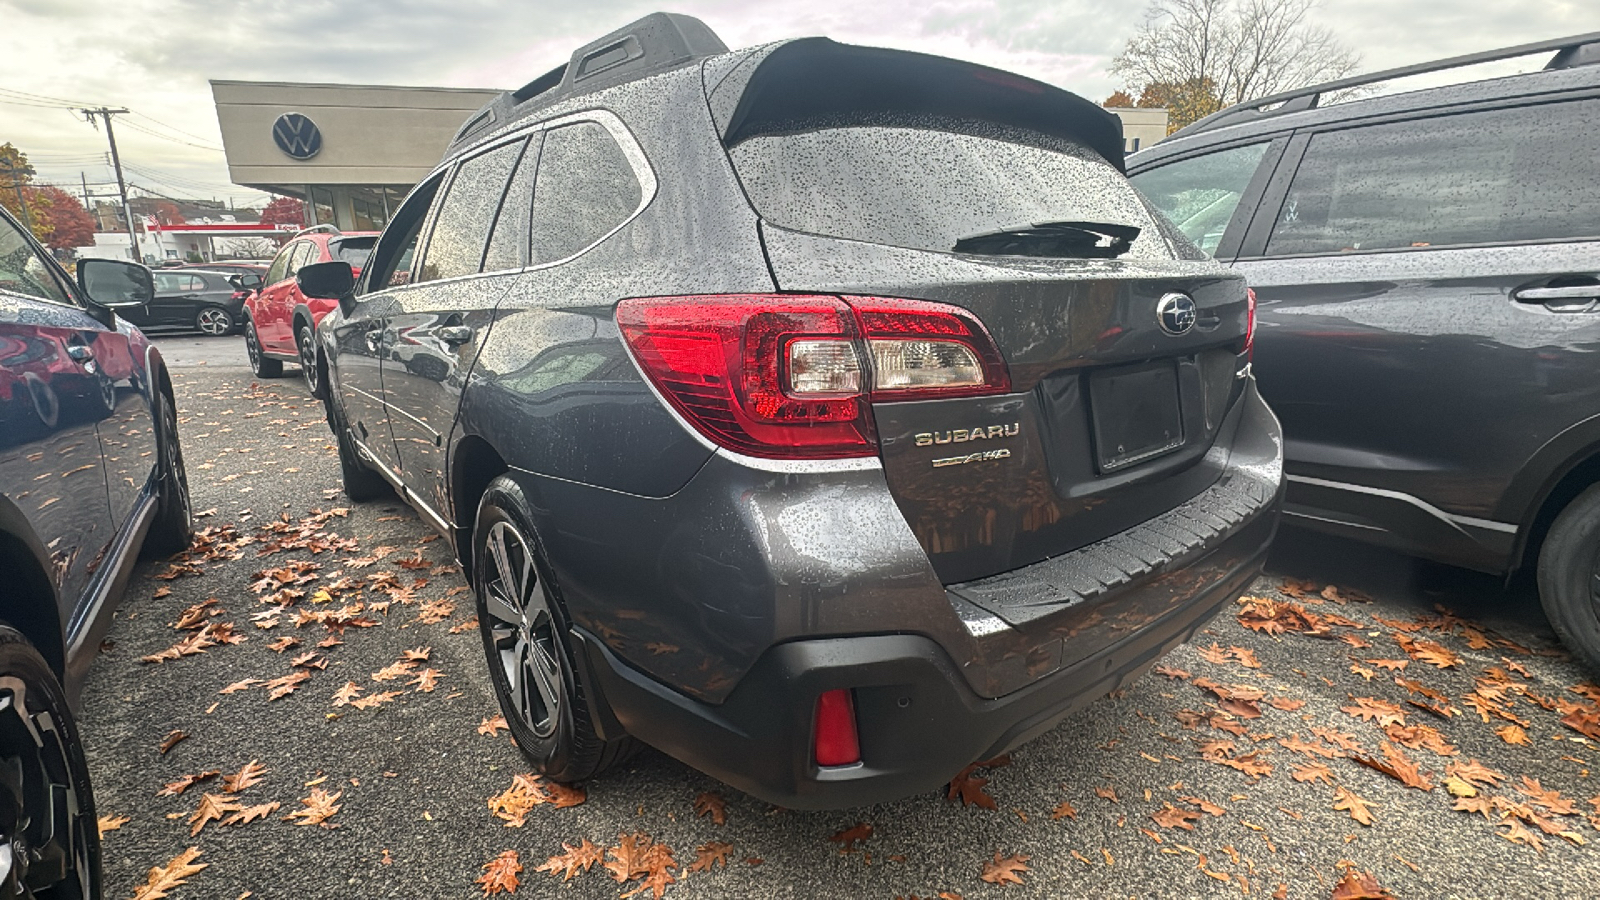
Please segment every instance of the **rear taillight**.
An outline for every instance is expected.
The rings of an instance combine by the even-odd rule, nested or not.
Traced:
[[[927,302],[880,298],[797,295],[721,295],[713,296],[633,298],[620,302],[616,317],[625,340],[653,384],[703,434],[717,444],[740,453],[767,458],[841,458],[874,455],[877,445],[868,413],[868,400],[889,401],[999,393],[1009,390],[1007,370],[992,340],[975,317],[961,308]]]
[[[1253,357],[1253,344],[1257,323],[1257,299],[1254,290],[1247,287],[1247,330],[1243,349],[1243,353],[1248,357]]]
[[[816,705],[814,728],[814,758],[817,765],[825,767],[856,764],[861,760],[856,719],[851,692],[847,689],[833,689],[820,694]]]

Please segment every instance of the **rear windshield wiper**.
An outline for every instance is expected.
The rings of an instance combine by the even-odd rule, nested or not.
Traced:
[[[958,253],[1044,257],[1087,258],[1114,258],[1128,251],[1142,230],[1138,227],[1117,224],[1077,221],[1060,221],[1028,225],[982,233],[960,238],[952,250]]]

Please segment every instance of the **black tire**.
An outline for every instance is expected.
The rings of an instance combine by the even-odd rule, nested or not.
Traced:
[[[195,327],[204,334],[215,336],[223,336],[233,332],[235,325],[235,317],[226,309],[219,306],[205,306],[196,312],[195,321]]]
[[[502,475],[490,483],[479,504],[473,539],[473,579],[479,620],[491,681],[514,740],[539,773],[560,783],[587,780],[627,758],[639,745],[631,738],[607,741],[600,738],[592,722],[587,702],[590,692],[580,668],[575,665],[569,620],[532,524],[527,499],[516,482]]]
[[[380,473],[365,465],[352,441],[335,398],[328,396],[324,401],[327,419],[335,437],[341,472],[343,491],[353,502],[362,502],[392,496],[392,488]]]
[[[320,400],[325,399],[326,393],[324,373],[317,356],[314,331],[310,323],[302,320],[296,324],[296,343],[303,379],[309,392],[313,398]]]
[[[282,377],[283,372],[283,361],[265,357],[253,319],[246,317],[243,328],[248,357],[252,371],[257,377],[267,379]]]
[[[1554,521],[1539,554],[1537,574],[1541,603],[1552,626],[1566,647],[1581,658],[1593,672],[1600,673],[1600,485],[1594,485],[1567,505]]]
[[[161,392],[157,390],[155,415],[160,427],[157,433],[159,477],[157,513],[148,530],[141,555],[152,558],[169,556],[189,548],[193,540],[193,524],[191,499],[178,431],[177,417],[174,405]]]
[[[0,623],[0,846],[10,853],[0,853],[0,896],[82,900],[101,897],[101,866],[98,827],[89,775],[74,719],[56,677],[38,651],[16,629]]]

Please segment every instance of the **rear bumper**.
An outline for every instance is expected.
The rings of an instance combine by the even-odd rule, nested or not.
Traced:
[[[1052,728],[1065,717],[1139,677],[1173,647],[1191,637],[1258,575],[1277,525],[1280,490],[1269,505],[1195,556],[1119,594],[1146,593],[1159,598],[1164,612],[1093,653],[1000,697],[981,697],[939,643],[918,634],[892,634],[792,641],[768,649],[720,705],[705,704],[674,691],[625,663],[592,634],[578,631],[603,730],[626,731],[692,766],[765,801],[792,808],[829,809],[886,802],[940,787],[969,762],[1002,753]],[[863,762],[849,767],[819,768],[812,761],[812,715],[817,696],[835,688],[853,689]],[[1184,584],[1183,596],[1174,603],[1174,588]]]

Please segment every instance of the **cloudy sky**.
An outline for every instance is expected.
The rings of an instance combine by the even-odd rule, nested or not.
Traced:
[[[787,37],[822,34],[842,41],[924,51],[967,59],[1026,74],[1100,100],[1119,86],[1106,69],[1141,20],[1143,0],[686,0],[666,5],[657,0],[296,0],[292,3],[219,0],[0,0],[0,143],[11,141],[29,155],[44,180],[77,186],[82,171],[91,183],[111,181],[104,136],[62,104],[124,106],[135,114],[118,118],[117,138],[130,182],[170,196],[228,197],[258,206],[264,196],[230,185],[207,79],[227,79],[514,88],[564,61],[575,47],[653,10],[666,9],[698,16],[734,48]],[[1600,2],[1590,0],[1323,0],[1314,18],[1359,50],[1366,71],[1530,41],[1600,30]]]

